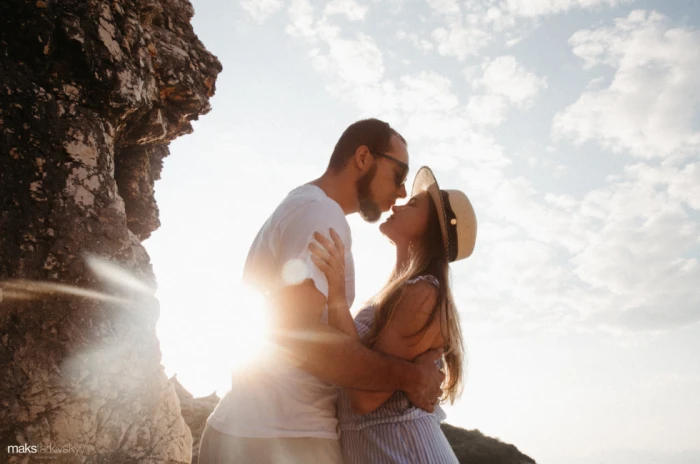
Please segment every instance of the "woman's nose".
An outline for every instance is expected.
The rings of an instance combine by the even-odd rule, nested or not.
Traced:
[[[399,207],[398,205],[393,205],[391,208],[393,214],[397,213]]]

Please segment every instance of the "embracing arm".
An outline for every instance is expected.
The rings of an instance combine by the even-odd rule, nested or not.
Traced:
[[[436,289],[423,281],[417,285],[411,285],[402,299],[390,324],[382,333],[373,348],[377,351],[422,364],[436,360],[442,354],[433,350],[427,351],[436,339],[435,328],[440,326],[433,322],[429,327],[425,326],[436,303]],[[319,245],[310,242],[311,260],[326,275],[328,286],[328,308],[329,324],[355,339],[359,337],[347,303],[344,272],[345,258],[344,244],[341,238],[334,230],[329,230],[332,241],[317,232],[313,235]],[[371,391],[350,386],[347,390],[353,409],[357,412],[363,414],[373,411],[382,404],[393,394],[395,390]],[[434,402],[426,405],[425,398],[410,391],[404,390],[411,401],[416,405],[430,412],[434,407]]]
[[[331,241],[318,232],[314,232],[314,238],[319,242],[320,246],[315,243],[309,243],[308,248],[312,254],[310,258],[317,267],[324,272],[328,285],[328,297],[326,302],[328,310],[328,324],[354,339],[359,341],[359,336],[349,308],[346,291],[345,272],[345,264],[346,256],[344,244],[341,238],[333,228],[329,230]]]
[[[409,286],[398,305],[394,316],[373,347],[375,351],[406,360],[413,360],[440,343],[441,338],[440,327],[440,317],[435,317],[425,330],[416,334],[427,322],[437,299],[437,289],[432,285],[423,280]],[[354,411],[360,414],[367,414],[377,409],[393,395],[394,391],[368,391],[351,388],[345,388]]]
[[[355,389],[378,391],[388,391],[401,390],[419,395],[422,409],[433,410],[431,402],[439,393],[439,386],[445,377],[435,367],[432,361],[424,361],[415,363],[377,352],[364,347],[360,342],[320,321],[326,301],[325,295],[318,291],[310,279],[298,285],[285,287],[276,296],[273,303],[277,310],[274,320],[273,335],[274,339],[300,368],[325,381],[334,384]]]

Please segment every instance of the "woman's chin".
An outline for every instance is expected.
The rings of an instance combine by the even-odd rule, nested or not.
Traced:
[[[379,227],[379,231],[393,243],[394,230],[389,220],[387,220],[382,223],[381,223]]]

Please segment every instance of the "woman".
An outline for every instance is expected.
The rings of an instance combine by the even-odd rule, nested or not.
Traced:
[[[476,217],[466,194],[456,190],[440,190],[431,170],[424,166],[418,172],[412,188],[412,197],[405,205],[392,207],[393,214],[380,226],[380,230],[396,247],[396,265],[387,284],[353,320],[345,298],[343,245],[338,235],[331,229],[332,242],[316,232],[315,237],[319,244],[309,244],[314,262],[326,275],[329,284],[328,307],[329,324],[382,353],[410,360],[430,349],[444,349],[444,363],[439,361],[446,374],[442,400],[454,401],[461,391],[463,348],[458,316],[449,287],[449,263],[470,256],[474,247],[476,235]],[[343,456],[347,464],[415,463],[428,464],[454,463],[458,462],[439,425],[446,416],[440,407],[429,413],[413,406],[402,392],[373,392],[344,389],[339,396],[338,411]]]

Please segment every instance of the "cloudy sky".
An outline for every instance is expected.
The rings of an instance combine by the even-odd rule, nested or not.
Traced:
[[[192,0],[196,11],[193,24],[201,40],[223,63],[212,111],[195,124],[195,132],[174,142],[156,191],[163,226],[146,242],[160,283],[161,319],[159,326],[164,366],[196,394],[223,393],[228,382],[225,366],[246,360],[255,334],[249,299],[241,297],[238,283],[249,244],[263,221],[289,190],[322,174],[337,138],[350,123],[367,116],[388,120],[408,141],[413,175],[420,165],[431,165],[443,187],[464,189],[475,206],[480,228],[474,257],[453,266],[453,287],[462,316],[468,354],[466,393],[448,412],[448,422],[511,442],[541,463],[686,464],[700,460],[700,62],[700,2],[623,0],[336,0],[322,3],[305,0]],[[392,265],[392,250],[375,226],[350,216],[357,275],[356,311],[382,285]]]

